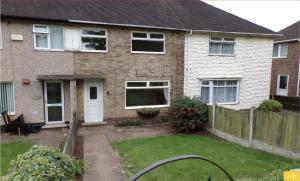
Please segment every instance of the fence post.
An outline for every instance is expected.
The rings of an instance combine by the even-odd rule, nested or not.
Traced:
[[[212,115],[212,132],[215,133],[215,127],[216,113],[216,109],[215,111],[216,107],[216,105],[214,102],[213,106]]]
[[[249,126],[249,135],[248,146],[251,147],[253,146],[253,125],[254,113],[254,109],[256,108],[252,107],[251,107],[250,111],[250,115],[249,117],[250,121]]]

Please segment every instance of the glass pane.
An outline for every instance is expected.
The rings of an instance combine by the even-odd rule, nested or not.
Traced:
[[[227,80],[226,83],[226,85],[230,86],[237,85],[237,81],[235,80]]]
[[[225,81],[223,80],[219,80],[217,81],[213,81],[213,85],[216,86],[225,86]]]
[[[288,44],[284,43],[286,44],[281,44],[280,58],[281,57],[286,57],[288,52]]]
[[[220,37],[211,37],[210,40],[213,41],[222,41],[222,38]]]
[[[62,121],[62,107],[60,106],[50,106],[52,107],[48,107],[48,120],[49,122],[54,121]]]
[[[48,38],[47,40],[48,35],[46,34],[37,34],[35,35],[36,37],[36,47],[39,48],[48,48]]]
[[[97,87],[90,87],[90,99],[97,99]]]
[[[222,44],[222,54],[233,54],[234,52],[234,44]]]
[[[279,88],[282,89],[287,89],[288,79],[288,77],[286,76],[280,76],[280,83]]]
[[[44,33],[48,33],[47,26],[43,26],[37,25],[35,26],[34,27],[34,32]]]
[[[140,38],[147,38],[147,33],[135,32],[133,32],[133,37]]]
[[[0,83],[0,112],[6,111],[11,112],[15,112],[14,99],[13,84],[11,83]]]
[[[47,83],[47,100],[48,102],[46,103],[51,104],[62,103],[61,94],[61,83]]]
[[[105,30],[97,29],[82,29],[82,34],[85,35],[98,35],[105,36]]]
[[[136,51],[151,52],[164,52],[164,42],[162,41],[155,41],[139,40],[132,40],[132,51]]]
[[[168,88],[163,88],[165,89],[127,89],[126,92],[126,105],[127,107],[132,106],[140,106],[159,105],[166,105],[168,104],[169,90]]]
[[[278,57],[278,48],[279,48],[278,44],[275,44],[273,47],[273,57]]]
[[[221,54],[222,52],[222,44],[218,43],[210,43],[209,46],[209,53],[212,54]]]
[[[209,85],[209,81],[202,81],[202,85]]]
[[[216,103],[227,103],[236,102],[237,88],[235,87],[214,87],[213,90],[213,102]]]
[[[127,82],[127,87],[146,87],[147,86],[147,82]]]
[[[50,45],[52,49],[63,49],[63,27],[55,26],[50,26]]]
[[[208,87],[202,87],[201,90],[201,98],[202,102],[207,103],[209,103],[209,92],[210,88]]]
[[[164,35],[163,37],[163,34],[159,34],[151,33],[150,36],[150,38],[161,39],[163,39]]]
[[[168,86],[168,82],[150,82],[150,86],[154,86],[152,87],[159,86]]]
[[[106,50],[106,38],[99,38],[87,37],[83,37],[81,38],[82,42],[82,49],[85,50]]]

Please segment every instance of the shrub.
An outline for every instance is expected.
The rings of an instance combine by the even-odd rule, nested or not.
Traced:
[[[152,118],[158,115],[159,111],[159,109],[149,108],[145,108],[137,110],[138,115],[144,118]]]
[[[200,99],[196,97],[192,98],[186,97],[181,97],[183,98],[178,98],[172,102],[170,112],[170,117],[171,115],[170,121],[172,125],[176,130],[178,132],[182,132],[189,133],[193,131],[197,130],[203,126],[208,120],[208,109],[207,105],[206,105],[200,101]]]
[[[280,112],[282,109],[282,105],[279,101],[275,100],[265,100],[259,105],[258,109],[266,111]]]
[[[138,126],[142,123],[138,120],[125,120],[123,121],[122,121],[116,124],[117,127],[121,127],[134,126]]]
[[[56,180],[60,181],[65,180],[74,180],[76,176],[83,174],[83,162],[75,159],[68,155],[66,155],[54,148],[47,147],[45,146],[33,145],[32,148],[23,154],[19,155],[16,161],[13,162],[13,166],[10,171],[9,175],[7,176],[8,180],[16,180],[20,181],[35,180],[45,180],[52,181]]]

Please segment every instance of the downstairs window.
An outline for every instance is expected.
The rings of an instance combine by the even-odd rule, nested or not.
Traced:
[[[0,112],[7,111],[9,115],[10,114],[15,114],[15,100],[14,91],[14,87],[12,83],[8,83],[7,82],[3,83],[0,83]]]
[[[169,96],[170,86],[169,81],[127,81],[126,84],[126,103],[125,107],[128,108],[133,108],[152,107],[164,107],[169,105],[170,95]]]

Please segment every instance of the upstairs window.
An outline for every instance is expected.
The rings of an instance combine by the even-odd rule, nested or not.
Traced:
[[[140,32],[132,32],[131,43],[131,52],[134,53],[154,53],[163,54],[165,51],[165,35],[162,33],[158,33]]]
[[[0,83],[0,112],[6,111],[10,114],[15,114],[15,102],[14,91],[14,87],[12,83],[8,83],[6,82],[4,83]]]
[[[99,51],[99,52],[103,51],[107,51],[107,35],[106,30],[94,28],[83,28],[81,31],[81,50],[84,51]]]
[[[214,55],[233,55],[234,53],[235,39],[233,38],[214,37],[213,37],[211,37],[209,43],[209,54]]]
[[[34,41],[35,49],[47,49],[60,50],[64,49],[63,39],[63,27],[61,26],[56,26],[38,25],[34,25],[33,28],[34,37]]]
[[[286,43],[283,43],[279,44],[274,44],[273,47],[273,57],[276,58],[285,58],[287,57],[288,49],[288,44]]]

